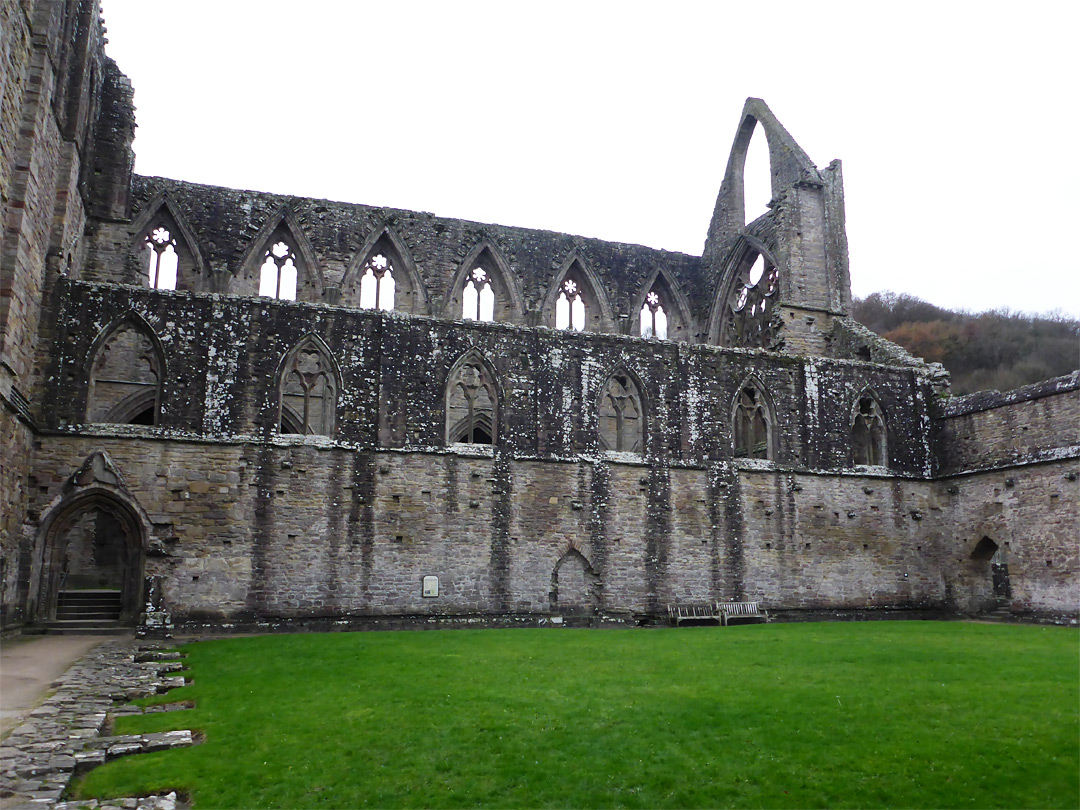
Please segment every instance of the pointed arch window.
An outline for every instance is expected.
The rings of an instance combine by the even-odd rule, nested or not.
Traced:
[[[599,424],[599,440],[602,449],[619,452],[642,453],[644,445],[644,421],[640,393],[634,381],[628,374],[616,372],[608,380],[601,397],[598,410]]]
[[[394,307],[395,292],[396,284],[393,265],[388,255],[381,252],[374,254],[365,262],[360,282],[360,290],[359,307],[366,309],[376,309],[384,311],[392,311]]]
[[[462,319],[480,321],[491,322],[495,320],[495,295],[489,274],[483,267],[476,267],[470,273],[466,284],[462,292]]]
[[[448,443],[494,444],[496,440],[497,420],[497,390],[491,373],[487,366],[479,357],[473,356],[461,362],[448,379],[446,398],[446,416],[447,432],[446,439]]]
[[[556,304],[555,320],[557,329],[565,329],[575,331],[584,331],[586,326],[587,309],[580,285],[574,279],[568,278],[561,283],[560,291]]]
[[[259,295],[285,300],[297,300],[298,269],[296,252],[293,246],[282,238],[272,242],[265,254],[260,270],[260,282]]]
[[[734,457],[741,458],[772,459],[772,419],[764,393],[753,383],[743,386],[737,395],[733,411],[732,428]]]
[[[640,313],[641,336],[645,338],[656,338],[662,340],[666,340],[668,336],[668,315],[662,303],[661,295],[654,289],[647,294]]]
[[[87,403],[87,423],[99,423],[157,425],[160,402],[163,362],[154,340],[138,324],[126,323],[116,329],[102,342],[92,360]]]
[[[888,462],[886,425],[883,411],[874,397],[864,393],[859,399],[852,420],[852,451],[853,463],[857,465],[887,466]]]
[[[176,289],[177,283],[179,261],[176,238],[168,227],[163,222],[148,230],[143,241],[146,264],[147,279],[152,289]]]
[[[316,340],[309,338],[300,344],[286,359],[283,371],[281,386],[279,432],[283,434],[316,435],[333,436],[336,408],[336,374],[334,364]]]
[[[779,272],[777,266],[762,253],[752,250],[746,253],[737,267],[735,281],[728,300],[728,313],[726,333],[726,345],[753,347],[770,347],[774,336],[771,320],[773,301],[779,285]]]

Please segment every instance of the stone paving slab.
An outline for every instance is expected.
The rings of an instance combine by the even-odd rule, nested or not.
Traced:
[[[0,743],[0,806],[3,810],[99,808],[103,810],[174,810],[177,805],[176,793],[160,796],[92,801],[65,802],[60,800],[72,777],[115,757],[192,745],[194,741],[190,730],[138,735],[101,736],[111,712],[117,708],[122,715],[141,711],[126,704],[133,700],[165,692],[185,683],[184,676],[171,674],[183,669],[180,654],[169,650],[166,642],[120,640],[105,642],[82,657],[55,683],[56,690]]]

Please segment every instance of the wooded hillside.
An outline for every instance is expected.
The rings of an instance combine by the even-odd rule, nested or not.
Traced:
[[[1000,310],[974,314],[943,309],[910,295],[882,291],[854,301],[852,314],[854,318],[881,336],[896,343],[929,362],[941,362],[951,374],[953,394],[962,394],[991,389],[1004,391],[1070,372],[1080,367],[1080,321],[1056,314],[1037,316]]]

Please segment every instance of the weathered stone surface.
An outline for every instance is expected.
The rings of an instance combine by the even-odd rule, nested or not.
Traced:
[[[757,599],[780,615],[848,610],[985,611],[1004,607],[1023,614],[1075,621],[1080,595],[1079,525],[1080,381],[1076,375],[1009,392],[942,400],[944,374],[851,321],[842,171],[839,161],[817,168],[760,99],[748,98],[701,257],[565,234],[450,219],[426,213],[214,187],[132,174],[133,89],[104,51],[104,33],[94,1],[31,4],[0,0],[2,250],[0,256],[0,621],[7,630],[28,623],[63,629],[101,620],[165,638],[174,628],[240,628],[650,622],[664,615],[665,602]],[[751,129],[761,126],[771,142],[774,198],[767,214],[747,224],[742,204],[742,160]],[[280,243],[297,273],[296,301],[259,296],[263,263]],[[153,289],[147,245],[159,228],[177,257],[175,289]],[[362,294],[383,258],[394,281],[393,312],[375,310]],[[466,310],[466,292],[488,283],[493,298],[491,323]],[[583,306],[581,330],[560,328],[560,296]],[[65,739],[88,739],[101,727],[98,720],[65,729]],[[56,733],[48,705],[31,719],[42,735]],[[658,308],[667,318],[666,340],[650,330]],[[424,577],[438,577],[438,596],[423,596]],[[88,608],[78,591],[100,591]]]
[[[5,808],[31,803],[39,807],[54,807],[72,776],[115,757],[193,745],[192,733],[188,730],[149,734],[106,737],[97,736],[106,723],[113,701],[127,701],[165,691],[167,679],[146,664],[135,662],[137,644],[118,640],[101,645],[78,662],[57,682],[55,693],[49,696],[43,706],[50,721],[43,722],[37,710],[11,732],[0,751],[4,767],[0,774],[0,793]],[[152,798],[123,800],[123,806],[164,807]],[[160,656],[171,662],[177,653],[165,653]],[[59,806],[79,807],[83,803],[66,803]],[[138,656],[156,655],[143,650]],[[121,800],[114,800],[110,805],[121,806]]]

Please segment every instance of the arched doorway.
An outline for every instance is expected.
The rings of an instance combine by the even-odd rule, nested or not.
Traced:
[[[994,599],[1000,602],[1008,600],[1012,596],[1008,568],[1008,562],[1004,551],[988,536],[984,536],[976,545],[971,555],[971,559],[985,563],[989,563],[992,592]]]
[[[32,609],[35,620],[42,622],[61,620],[82,620],[87,622],[133,624],[139,615],[143,567],[144,527],[132,508],[109,492],[85,491],[66,503],[59,504],[42,526],[44,541],[38,591]]]

